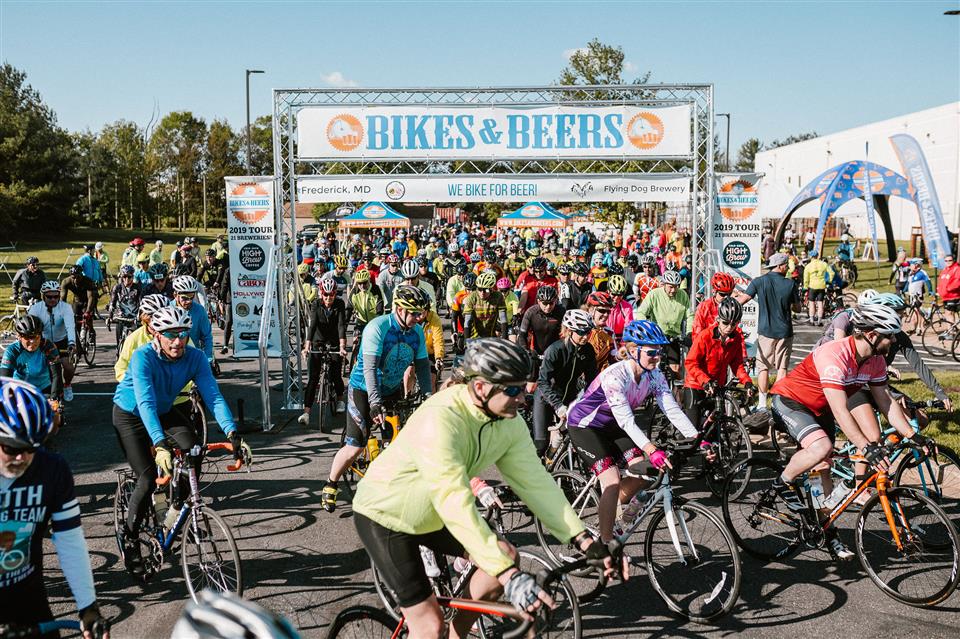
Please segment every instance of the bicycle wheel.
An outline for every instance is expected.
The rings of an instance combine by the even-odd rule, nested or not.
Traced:
[[[121,559],[124,557],[124,550],[123,545],[125,522],[131,495],[135,488],[136,482],[131,476],[125,476],[123,480],[119,481],[116,489],[114,501],[114,523],[115,535],[118,546]]]
[[[720,520],[703,505],[693,502],[675,505],[672,512],[656,510],[647,528],[644,548],[649,579],[654,589],[673,612],[696,622],[703,623],[730,612],[739,597],[741,578],[741,564],[738,550],[732,536]]]
[[[936,459],[928,458],[918,463],[918,455],[911,451],[906,453],[903,460],[897,468],[892,481],[895,486],[915,488],[937,503],[951,521],[960,529],[960,458],[954,450],[944,446],[938,446]]]
[[[856,528],[856,551],[862,565],[872,580],[884,594],[900,602],[916,606],[930,606],[944,601],[956,588],[960,578],[960,540],[954,527],[946,515],[934,502],[919,491],[907,488],[894,488],[886,493],[891,511],[891,520],[887,520],[880,494],[874,495],[863,507]],[[902,548],[898,549],[893,536],[893,528],[898,532]]]
[[[783,466],[770,459],[753,457],[734,468],[728,477],[722,501],[723,518],[738,546],[751,555],[766,560],[785,557],[800,544],[799,529],[801,525],[800,515],[793,513],[772,489],[771,484],[782,472]],[[741,478],[749,472],[749,480],[744,482]],[[735,499],[731,494],[738,491],[741,495]],[[741,482],[745,484],[741,491]]]
[[[329,371],[325,370],[321,374],[319,382],[318,417],[320,433],[328,434],[333,432],[333,420],[334,416],[332,403],[335,396],[332,389],[332,384],[329,383],[328,378]]]
[[[959,330],[953,341],[951,347],[952,356],[954,360],[960,363],[960,332]]]
[[[777,424],[775,420],[770,419],[770,439],[773,448],[780,460],[785,462],[791,458],[794,453],[799,449],[796,440]]]
[[[723,419],[717,424],[716,459],[712,462],[707,462],[704,456],[704,466],[706,482],[708,487],[713,495],[720,498],[723,494],[727,477],[736,465],[752,457],[752,443],[748,432],[739,418],[729,417]],[[731,498],[735,499],[740,497],[750,478],[750,470],[748,467],[738,479],[738,484],[731,488]]]
[[[958,333],[957,329],[948,321],[942,318],[934,320],[924,328],[922,336],[922,344],[925,350],[933,357],[945,357],[952,346],[954,340]]]
[[[398,623],[385,612],[368,606],[354,606],[341,611],[335,618],[326,635],[327,639],[391,639]],[[403,632],[399,637],[405,637],[407,633]]]
[[[202,399],[199,398],[192,404],[190,414],[190,422],[196,436],[198,444],[205,447],[208,442],[208,430],[206,413],[202,403]]]
[[[365,446],[358,458],[345,470],[339,481],[339,485],[347,495],[348,499],[352,502],[355,492],[356,485],[362,477],[369,464],[369,449]],[[345,445],[346,428],[343,429],[340,440],[340,449]]]
[[[231,530],[221,516],[207,506],[200,510],[195,509],[188,515],[182,532],[181,555],[184,578],[190,596],[196,601],[197,593],[207,587],[219,592],[231,592],[241,595],[243,591],[241,563],[238,549]]]
[[[96,348],[97,344],[96,337],[96,330],[91,325],[85,333],[85,341],[83,351],[83,358],[88,366],[93,366],[96,354]]]

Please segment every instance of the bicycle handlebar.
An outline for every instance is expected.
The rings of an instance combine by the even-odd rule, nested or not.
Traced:
[[[39,637],[60,630],[81,630],[81,625],[79,621],[69,620],[53,620],[32,624],[8,624],[0,625],[0,637],[7,639],[23,639]]]
[[[235,451],[231,442],[218,442],[205,445],[204,451],[209,452],[217,450],[224,450],[230,452]],[[226,466],[227,470],[231,472],[238,471],[245,464],[245,459],[238,459]],[[157,477],[156,482],[157,486],[164,486],[168,484],[172,476],[168,474]],[[190,456],[189,450],[186,454],[181,449],[174,449],[174,454]]]

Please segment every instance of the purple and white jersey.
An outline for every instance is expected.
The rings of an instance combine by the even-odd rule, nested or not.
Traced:
[[[582,397],[571,405],[568,414],[568,426],[580,428],[619,429],[627,433],[639,448],[650,442],[643,430],[636,425],[633,411],[638,408],[652,395],[660,408],[685,437],[695,437],[697,432],[675,400],[661,371],[657,369],[643,372],[638,382],[635,378],[632,360],[624,360],[603,370],[586,389]]]

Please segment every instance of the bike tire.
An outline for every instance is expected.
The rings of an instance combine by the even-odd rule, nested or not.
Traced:
[[[960,364],[960,330],[957,335],[954,339],[951,346],[951,351],[953,359]]]
[[[889,523],[885,516],[880,494],[875,494],[863,507],[857,522],[855,540],[856,554],[869,577],[884,594],[899,602],[914,606],[925,607],[935,605],[947,599],[957,587],[960,580],[960,537],[947,516],[934,501],[919,491],[907,488],[894,488],[886,493],[904,551],[898,550],[894,542]],[[893,555],[886,561],[884,555]]]
[[[794,453],[798,450],[798,445],[795,439],[784,429],[778,425],[776,420],[771,418],[770,421],[770,438],[772,447],[779,459],[785,462],[791,458]]]
[[[935,501],[960,531],[960,456],[951,448],[938,445],[936,458],[928,458],[920,463],[913,451],[906,451],[901,462],[897,467],[892,480],[894,486],[916,489]]]
[[[132,477],[128,477],[118,482],[114,500],[114,525],[115,535],[118,546],[121,562],[124,559],[123,534],[130,498],[135,488],[136,483]]]
[[[97,346],[96,333],[95,329],[91,326],[86,333],[86,338],[84,346],[83,358],[86,364],[91,367],[93,366],[96,355]]]
[[[722,500],[723,519],[738,546],[750,555],[763,560],[783,559],[800,545],[799,521],[800,515],[791,512],[778,496],[769,497],[768,492],[772,483],[783,471],[783,466],[772,459],[753,457],[734,468],[728,477]],[[749,471],[750,477],[737,499],[732,497],[733,492],[737,492],[739,484],[737,476]]]
[[[353,500],[357,484],[363,476],[361,469],[369,467],[369,449],[365,446],[360,455],[344,472],[339,481],[339,485],[342,490],[347,496],[350,502]],[[345,445],[346,432],[347,428],[344,428],[341,434],[339,449]]]
[[[661,509],[656,511],[648,524],[644,546],[648,576],[652,587],[673,612],[696,623],[705,623],[729,613],[738,601],[742,576],[741,562],[736,543],[724,524],[704,506],[695,502],[674,505],[673,514]],[[670,530],[675,530],[684,556],[679,556]],[[675,513],[678,517],[671,529],[670,519]]]
[[[239,551],[232,532],[222,517],[210,508],[205,506],[199,512],[195,511],[187,515],[181,535],[181,556],[184,580],[191,598],[196,602],[198,593],[207,587],[219,592],[232,592],[238,595],[243,593],[242,569]]]
[[[326,635],[327,639],[391,639],[398,624],[390,615],[383,611],[369,606],[353,606],[342,611],[335,617]],[[403,632],[398,637],[405,637],[407,633]]]
[[[740,463],[754,456],[749,432],[738,417],[729,417],[724,418],[718,423],[717,427],[721,445],[717,447],[718,457],[713,463],[707,463],[705,455],[703,459],[706,483],[712,494],[718,498],[722,497],[726,484],[726,480],[732,469]],[[737,480],[741,482],[739,492],[732,487],[731,498],[735,499],[740,497],[750,478],[750,470],[748,467],[743,474]]]
[[[925,327],[922,336],[921,341],[924,348],[930,356],[938,358],[946,356],[951,348],[954,340],[958,333],[957,329],[952,328],[952,324],[944,319],[938,319],[933,321]]]

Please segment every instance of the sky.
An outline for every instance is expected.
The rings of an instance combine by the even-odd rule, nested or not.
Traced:
[[[266,74],[251,76],[251,118],[271,112],[271,89],[341,86],[394,87],[539,85],[555,83],[570,53],[594,38],[624,49],[628,79],[650,70],[652,83],[714,83],[716,112],[731,112],[731,155],[746,138],[756,137],[765,143],[799,132],[828,133],[960,100],[960,16],[945,16],[943,11],[960,9],[960,0],[911,1],[615,2],[275,2],[249,1],[53,2],[0,0],[0,60],[20,69],[69,131],[94,130],[122,118],[146,125],[154,111],[188,110],[205,119],[225,118],[238,130],[245,122],[244,69],[263,69]],[[725,122],[719,121],[720,144],[725,144]]]

